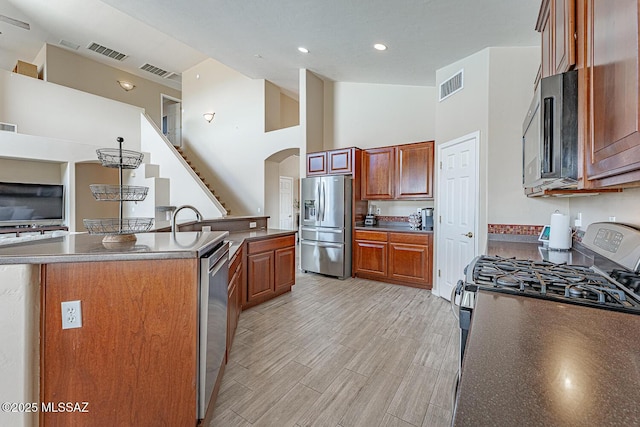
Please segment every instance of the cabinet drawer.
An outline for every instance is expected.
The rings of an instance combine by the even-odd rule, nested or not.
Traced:
[[[396,243],[416,244],[421,245],[429,245],[430,237],[428,234],[410,233],[395,233],[389,232],[389,242]]]
[[[376,241],[387,242],[387,232],[376,231],[360,230],[355,230],[355,240],[361,240]]]
[[[261,252],[269,251],[284,247],[293,246],[295,245],[295,238],[294,234],[289,236],[279,237],[275,238],[267,239],[248,243],[248,254],[260,253]]]
[[[229,274],[232,275],[235,273],[239,266],[242,260],[242,255],[243,249],[241,246],[241,248],[237,250],[237,251],[232,258],[230,262],[229,269]]]

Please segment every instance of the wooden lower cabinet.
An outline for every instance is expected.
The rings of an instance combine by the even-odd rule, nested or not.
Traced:
[[[228,360],[238,323],[239,316],[241,311],[241,297],[244,275],[244,271],[242,262],[243,256],[243,251],[241,247],[234,255],[230,262],[229,274],[228,297],[227,324],[227,333],[226,362]]]
[[[432,235],[423,233],[402,233],[364,230],[355,230],[355,250],[354,263],[356,276],[393,283],[401,284],[429,289],[432,289]]]
[[[66,412],[40,412],[40,426],[195,426],[196,422],[197,349],[198,309],[198,259],[166,259],[154,260],[63,263],[46,265],[42,268],[40,402],[88,402],[88,413]],[[62,330],[61,302],[81,300],[82,327]]]
[[[286,292],[288,292],[295,283],[295,236],[293,235],[248,242],[247,247],[246,266],[246,288],[243,295],[242,304],[242,309],[246,309]]]
[[[369,277],[378,277],[383,278],[387,277],[387,243],[375,241],[355,240],[355,265],[356,274],[365,275]]]

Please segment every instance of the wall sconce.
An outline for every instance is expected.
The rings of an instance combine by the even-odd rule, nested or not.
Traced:
[[[128,92],[129,91],[133,90],[135,87],[136,86],[132,83],[128,81],[123,81],[117,80],[118,83],[122,89]]]
[[[215,115],[215,113],[213,112],[208,112],[203,114],[204,119],[208,122],[211,123]]]

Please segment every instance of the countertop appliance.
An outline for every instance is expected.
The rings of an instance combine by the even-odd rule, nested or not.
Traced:
[[[367,226],[374,226],[377,224],[377,220],[376,216],[377,206],[372,204],[369,204],[367,214],[365,217],[364,225]]]
[[[590,267],[577,265],[557,264],[547,261],[526,260],[482,255],[474,259],[465,269],[465,280],[459,282],[452,292],[451,302],[460,324],[460,341],[459,368],[461,369],[465,347],[476,296],[478,290],[497,292],[579,305],[593,308],[613,310],[631,314],[640,315],[640,230],[634,227],[616,223],[599,222],[591,224],[582,239],[584,250],[594,257],[594,265]]]
[[[578,139],[577,114],[578,102],[577,72],[575,70],[541,79],[539,87],[535,94],[523,124],[523,186],[535,192],[547,189],[575,187],[577,182],[578,158]]]
[[[229,242],[223,241],[210,252],[201,257],[200,262],[199,326],[198,361],[199,372],[198,377],[198,407],[197,411],[198,419],[203,419],[212,396],[213,390],[225,357],[227,322],[229,251]]]
[[[301,269],[306,272],[313,272],[341,278],[351,277],[352,205],[352,178],[347,175],[337,175],[308,178],[302,178],[301,199],[303,203],[301,234]]]
[[[421,210],[422,220],[421,224],[421,229],[427,231],[433,231],[434,227],[434,223],[433,218],[434,209],[432,208],[422,208]]]

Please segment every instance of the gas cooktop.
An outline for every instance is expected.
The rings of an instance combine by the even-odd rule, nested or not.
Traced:
[[[640,314],[640,295],[605,274],[584,266],[557,264],[546,261],[523,260],[490,256],[480,256],[473,261],[467,270],[466,291],[473,291],[480,289],[530,296],[534,297],[635,313]],[[624,271],[627,276],[634,275],[638,278],[636,283],[640,282],[640,275]]]

